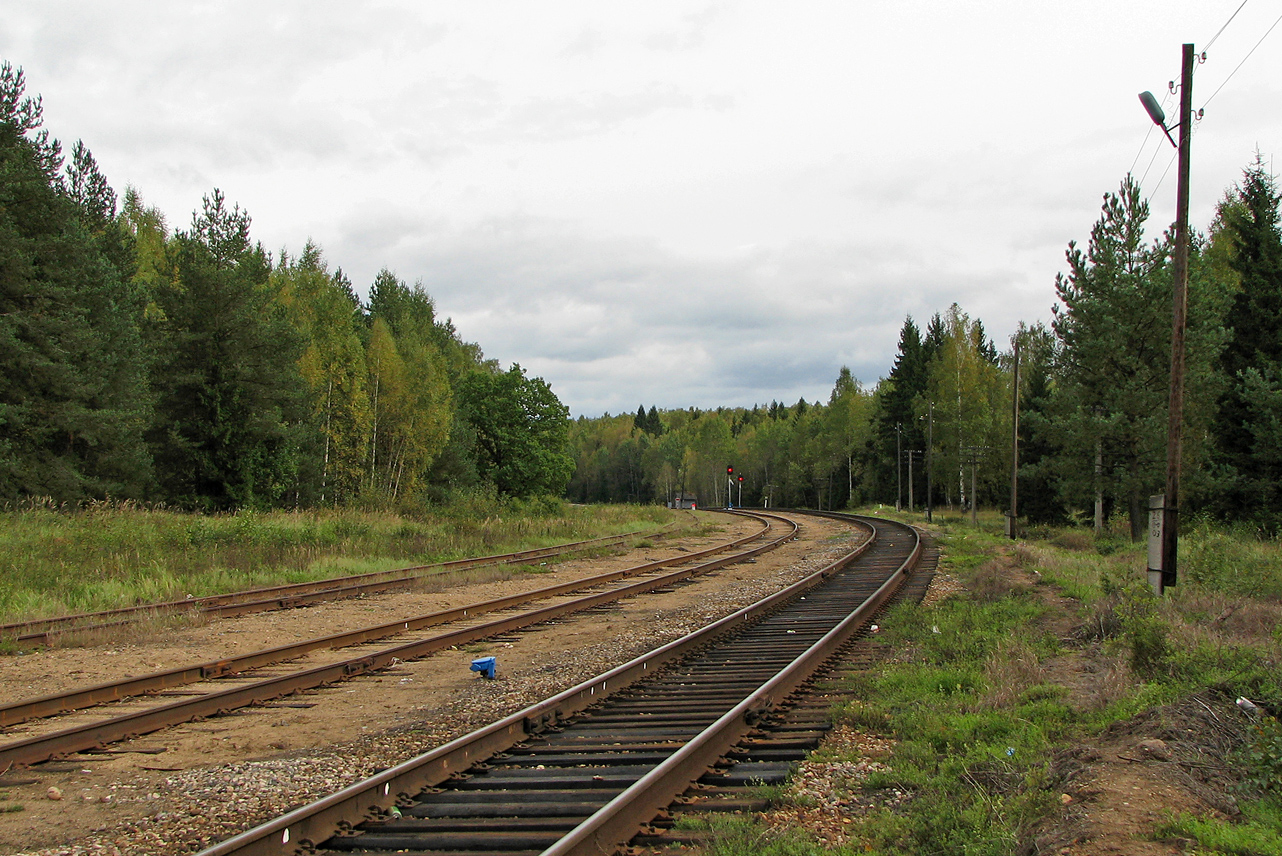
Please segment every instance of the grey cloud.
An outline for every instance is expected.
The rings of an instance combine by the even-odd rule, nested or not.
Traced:
[[[509,218],[451,239],[437,233],[396,266],[421,278],[444,316],[452,316],[465,338],[480,341],[489,356],[547,370],[545,375],[576,413],[633,410],[638,399],[667,406],[711,406],[825,398],[844,363],[869,387],[888,371],[903,318],[910,313],[922,317],[982,293],[986,280],[935,283],[920,270],[880,269],[865,260],[885,257],[857,244],[829,247],[810,246],[719,262],[693,260],[662,253],[648,242],[587,237],[565,225]],[[644,361],[660,346],[685,356],[649,369]],[[672,375],[697,359],[701,366],[687,378]]]

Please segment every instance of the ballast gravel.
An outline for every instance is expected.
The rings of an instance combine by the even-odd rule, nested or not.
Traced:
[[[126,779],[65,796],[64,806],[83,800],[133,809],[138,818],[104,826],[68,844],[13,854],[21,856],[174,856],[195,852],[409,759],[605,671],[751,603],[811,573],[853,548],[861,538],[855,535],[840,535],[811,543],[804,556],[775,571],[750,576],[710,590],[706,587],[684,607],[654,612],[616,627],[612,635],[581,647],[543,658],[536,667],[500,672],[498,679],[469,682],[448,703],[418,710],[414,723],[366,735],[346,743],[298,750],[264,760],[242,760],[181,771],[160,779]],[[835,788],[833,776],[855,777],[858,770],[829,770],[811,786],[818,800]]]

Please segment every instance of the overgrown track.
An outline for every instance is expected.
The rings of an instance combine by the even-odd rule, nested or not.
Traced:
[[[154,603],[97,612],[68,615],[0,625],[0,638],[25,645],[44,645],[69,636],[104,631],[144,620],[192,615],[225,618],[265,611],[299,607],[321,602],[407,588],[420,583],[427,577],[487,566],[522,564],[595,549],[609,548],[642,537],[663,537],[672,531],[671,525],[655,533],[632,533],[605,537],[535,549],[306,582],[259,588],[178,601]]]
[[[206,850],[200,856],[368,852],[399,852],[437,856],[468,854],[598,854],[615,852],[652,818],[704,776],[735,763],[728,755],[744,738],[770,739],[761,727],[882,608],[917,562],[922,548],[916,532],[903,524],[846,516],[855,525],[868,527],[874,534],[861,548],[780,593],[581,685],[322,800]],[[749,765],[737,775],[752,777],[765,769]]]
[[[187,685],[178,701],[139,699],[130,710],[113,710],[105,716],[89,710],[88,721],[55,730],[42,726],[26,737],[10,729],[0,744],[0,766],[30,765],[75,752],[83,752],[183,722],[214,715],[373,672],[441,650],[490,637],[670,585],[687,578],[745,560],[793,539],[798,531],[795,522],[773,515],[753,514],[763,527],[756,533],[694,553],[588,577],[539,590],[216,661],[0,706],[0,723],[10,725]],[[311,668],[255,679],[252,670],[293,659],[311,652],[361,645],[389,638],[388,646]],[[456,627],[407,640],[407,634],[453,621]],[[765,538],[773,529],[773,537],[745,551],[725,553],[750,541]],[[508,610],[505,616],[477,623],[476,616]],[[532,610],[512,611],[540,601],[553,601]],[[557,600],[578,591],[578,596]]]

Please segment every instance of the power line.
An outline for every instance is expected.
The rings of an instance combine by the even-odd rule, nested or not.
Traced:
[[[1133,175],[1137,164],[1146,146],[1156,124],[1150,124],[1148,130],[1134,159],[1131,167],[1128,172]],[[1151,168],[1153,160],[1152,158],[1148,167]],[[1142,186],[1143,180],[1141,177],[1140,183]],[[1153,158],[1156,159],[1156,152]],[[1145,174],[1147,175],[1147,168]]]
[[[1139,182],[1140,186],[1143,186],[1145,180],[1157,158],[1160,154],[1163,148],[1159,145],[1155,150],[1153,155],[1149,162],[1143,175],[1140,177]],[[1156,193],[1156,186],[1150,195]],[[1169,170],[1169,163],[1166,169]],[[1162,176],[1165,177],[1165,171]]]
[[[1275,21],[1234,69],[1229,75],[1203,104],[1203,109],[1233,77],[1242,66],[1275,28],[1277,27],[1278,23],[1282,23],[1282,15]]]
[[[1178,157],[1178,151],[1172,153],[1171,158],[1154,188],[1148,195],[1149,200],[1156,195],[1166,177],[1169,173],[1171,167],[1176,161]],[[1200,127],[1200,116],[1195,112],[1191,130],[1190,131],[1190,136],[1195,137]],[[1151,169],[1153,161],[1151,161],[1148,169]],[[1157,154],[1156,152],[1153,159],[1155,162]],[[1149,172],[1147,169],[1145,175]]]
[[[1178,156],[1178,152],[1171,155],[1172,156],[1160,178],[1148,196],[1150,199],[1155,196],[1158,190],[1161,186],[1171,167],[1176,161]]]
[[[1206,105],[1218,94],[1277,25],[1282,22],[1282,15],[1275,21],[1220,85],[1203,104],[1203,108],[1194,114],[1199,118]],[[1207,52],[1223,33],[1246,5],[1249,0],[1243,0],[1210,40],[1206,42],[1199,54],[1199,63],[1194,67],[1194,72],[1205,61]],[[1132,175],[1153,132],[1153,126],[1150,125],[1132,164],[1130,172]],[[1171,158],[1154,188],[1148,195],[1149,199],[1155,195],[1178,156],[1177,152]],[[1152,168],[1161,150],[1160,142],[1139,181],[1141,186]],[[1162,106],[1164,110],[1167,102],[1174,93],[1173,85],[1163,96]]]
[[[1244,0],[1220,29],[1203,47],[1203,52],[1207,51],[1214,43],[1229,25],[1249,0]]]

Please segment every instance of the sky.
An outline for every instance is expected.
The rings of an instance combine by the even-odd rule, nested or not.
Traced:
[[[424,287],[465,340],[479,343],[486,356],[544,378],[576,417],[659,409],[826,401],[843,365],[869,388],[890,372],[906,316],[920,325],[956,303],[1005,350],[1019,323],[1048,322],[1068,241],[1086,242],[1103,200],[1132,171],[1150,200],[1152,238],[1175,219],[1175,151],[1146,115],[1136,95],[1150,89],[1177,121],[1181,44],[1208,51],[1192,86],[1194,108],[1206,108],[1193,136],[1190,222],[1205,231],[1219,201],[1259,152],[1268,164],[1282,149],[1282,30],[1278,0],[1079,0],[998,2],[827,0],[781,2],[349,2],[277,0],[159,3],[124,0],[0,0],[0,58],[24,69],[29,93],[43,96],[45,127],[66,146],[82,138],[119,194],[129,185],[181,230],[214,187],[251,214],[253,237],[273,252],[297,253],[311,239],[363,296],[381,268]]]

